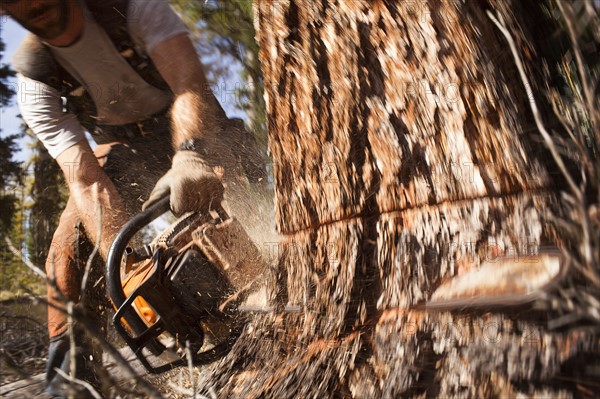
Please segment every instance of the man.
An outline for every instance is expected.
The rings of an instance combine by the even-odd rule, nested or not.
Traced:
[[[224,187],[212,168],[220,166],[228,173],[236,162],[221,138],[235,130],[207,85],[202,66],[181,21],[164,0],[2,0],[2,10],[32,33],[23,43],[13,59],[19,82],[19,104],[23,118],[59,164],[69,185],[70,197],[54,236],[46,266],[48,275],[64,295],[77,302],[81,297],[80,281],[86,259],[83,247],[99,242],[99,252],[105,259],[115,234],[130,216],[166,195],[170,195],[171,208],[176,215],[192,210],[205,209],[222,200]],[[71,360],[67,320],[53,289],[49,287],[49,329],[50,343],[47,376],[47,391],[57,396],[66,394],[57,367],[69,374]],[[97,383],[88,363],[92,355],[84,339],[76,341],[77,377]],[[83,131],[88,131],[99,145],[92,151]],[[82,224],[88,243],[84,245],[83,230],[77,228],[79,220]],[[92,270],[100,276],[103,270]]]

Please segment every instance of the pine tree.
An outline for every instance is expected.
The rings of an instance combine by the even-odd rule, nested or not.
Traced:
[[[10,229],[12,217],[15,211],[17,199],[9,183],[13,181],[19,181],[21,169],[20,163],[12,160],[13,154],[18,150],[16,140],[21,136],[17,134],[13,134],[5,137],[0,135],[0,233]],[[0,39],[0,105],[4,107],[10,104],[14,92],[8,83],[8,79],[16,74],[8,66],[1,63],[5,47],[5,45]],[[1,125],[0,132],[2,132]]]
[[[27,183],[27,193],[29,200],[27,206],[28,214],[27,245],[29,257],[35,264],[40,265],[44,264],[54,231],[58,225],[60,215],[65,205],[68,194],[63,176],[58,165],[45,148],[41,141],[36,139],[30,147],[33,152],[29,160],[29,167],[33,174]]]
[[[18,149],[16,141],[20,136],[16,134],[5,137],[0,137],[0,232],[4,232],[10,230],[12,223],[12,218],[17,208],[17,203],[18,199],[15,192],[15,187],[20,183],[21,171],[20,163],[12,160],[12,156]]]
[[[223,80],[223,85],[214,87],[217,97],[222,103],[235,101],[235,106],[246,113],[248,124],[262,148],[266,149],[266,125],[263,80],[258,57],[258,46],[256,42],[254,29],[252,1],[248,0],[215,0],[205,1],[171,0],[171,2],[193,33],[196,39],[197,47],[204,62],[209,79],[215,82]],[[235,79],[227,79],[232,75],[231,67],[235,62],[242,66],[241,76],[243,81],[238,83]]]
[[[600,141],[597,75],[587,76],[576,44],[585,25],[568,16],[576,5],[584,7],[585,21],[591,21],[591,44],[598,49],[600,14],[595,2],[556,1],[573,45],[564,61],[574,60],[582,80],[577,111],[557,124],[553,108],[545,46],[551,42],[556,27],[547,17],[547,1],[495,0],[490,1],[256,0],[257,30],[266,89],[270,147],[275,165],[276,224],[284,236],[278,271],[268,286],[281,313],[255,316],[229,357],[212,370],[212,388],[219,397],[244,398],[298,397],[365,398],[485,397],[593,397],[598,373],[587,366],[598,363],[600,231],[598,176],[600,164],[593,150]],[[490,275],[487,291],[485,281],[469,281],[474,311],[466,301],[439,311],[425,306],[442,283],[501,259],[532,254],[546,245],[560,247],[569,278],[561,282],[557,299],[544,296],[535,306],[511,306],[514,296],[487,307],[484,300],[504,283]],[[590,127],[590,146],[577,133],[584,124]],[[513,280],[528,283],[542,276],[523,274]],[[291,305],[303,309],[297,314],[282,311]],[[554,302],[565,308],[556,312]],[[540,264],[543,258],[527,258]]]
[[[6,106],[10,103],[11,97],[15,94],[13,90],[8,83],[8,78],[13,77],[16,73],[7,65],[1,63],[5,48],[5,43],[0,39],[0,106]],[[1,26],[0,28],[0,34],[1,32]]]
[[[28,213],[26,208],[27,192],[24,185],[25,179],[25,172],[21,162],[13,160],[13,156],[18,150],[18,140],[24,136],[23,132],[19,132],[0,137],[0,299],[29,292],[41,293],[43,286],[39,278],[23,265],[22,261],[9,250],[5,241],[5,237],[9,238],[13,245],[24,254],[28,253],[26,242],[28,224]],[[16,74],[6,65],[0,64],[0,91],[1,97],[0,102],[2,106],[8,106],[14,93],[7,81]],[[0,60],[2,59],[4,44],[0,39]]]

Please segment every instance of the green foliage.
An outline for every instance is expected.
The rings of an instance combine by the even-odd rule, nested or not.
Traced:
[[[58,225],[60,215],[66,204],[68,193],[63,176],[57,163],[51,157],[41,142],[37,139],[31,146],[33,153],[29,161],[33,173],[30,179],[26,182],[29,201],[25,205],[28,211],[27,247],[30,260],[35,264],[40,265],[44,264],[54,231]]]
[[[2,174],[6,179],[2,182],[1,209],[2,228],[0,232],[0,299],[6,299],[27,294],[41,295],[45,286],[42,280],[26,267],[21,260],[10,251],[5,241],[5,237],[9,238],[13,245],[22,253],[27,255],[26,241],[28,225],[28,213],[26,207],[26,189],[22,183],[23,173],[19,163],[14,163],[13,175],[9,176]],[[16,139],[17,135],[9,136],[11,150],[16,150]],[[0,149],[6,149],[5,145],[0,145]],[[2,157],[3,162],[8,160]]]
[[[0,184],[2,187],[6,187],[10,180],[19,176],[21,171],[21,167],[20,163],[12,160],[12,154],[18,150],[18,146],[16,142],[22,135],[18,134],[13,134],[4,138],[0,137]]]
[[[0,62],[0,105],[5,106],[9,104],[11,97],[15,94],[11,87],[7,83],[7,79],[14,76],[15,72],[10,69],[10,67]],[[0,60],[2,59],[5,48],[4,42],[0,39]]]
[[[22,296],[27,294],[40,295],[44,293],[45,285],[43,281],[24,265],[22,261],[9,250],[3,238],[7,236],[16,248],[22,253],[27,255],[26,240],[27,228],[26,220],[27,216],[23,205],[25,193],[23,187],[19,187],[16,191],[15,197],[17,198],[15,212],[11,221],[11,228],[9,232],[4,231],[0,238],[0,298],[5,299],[18,296]]]
[[[0,137],[0,183],[1,187],[0,196],[0,232],[9,230],[11,226],[11,221],[17,206],[17,199],[14,190],[20,183],[22,172],[20,163],[12,160],[13,153],[17,151],[17,145],[16,141],[21,135],[11,135],[4,138]]]
[[[40,141],[36,140],[31,146],[32,154],[28,163],[30,173],[25,176],[19,163],[10,164],[14,173],[9,179],[3,181],[3,191],[11,193],[1,196],[3,212],[0,216],[4,227],[2,234],[10,239],[14,246],[37,266],[43,268],[51,240],[67,198],[67,191],[60,169]],[[2,236],[0,243],[0,262],[2,266],[0,277],[0,296],[4,298],[31,293],[38,295],[43,294],[45,287],[43,281],[26,267],[20,259],[10,252]],[[12,151],[16,150],[16,141],[17,135],[9,136],[11,143],[7,148]],[[8,160],[2,157],[2,161]]]
[[[238,100],[236,106],[247,114],[247,123],[253,131],[258,142],[266,153],[266,118],[263,91],[264,84],[258,57],[258,45],[255,39],[252,0],[210,0],[204,1],[182,0],[170,0],[174,7],[195,36],[196,44],[206,69],[209,79],[215,81],[226,78],[231,74],[232,64],[237,62],[242,67],[241,76],[244,81],[240,84],[232,83],[230,78],[226,83],[225,93],[220,93],[221,88],[217,88],[217,96],[221,102],[230,100],[226,92],[234,91]]]
[[[4,240],[6,236],[19,251],[29,257],[28,244],[27,239],[30,234],[30,223],[29,218],[32,213],[28,208],[29,196],[27,187],[22,183],[34,180],[26,178],[20,162],[11,161],[12,154],[18,149],[17,140],[22,134],[12,135],[0,140],[0,161],[1,171],[0,175],[2,186],[0,200],[0,300],[27,294],[42,295],[45,289],[43,281],[25,266],[21,260],[10,251]],[[43,267],[44,262],[39,262],[39,258],[35,259],[38,266]],[[37,181],[41,185],[44,181]]]
[[[12,160],[13,154],[18,150],[16,140],[21,136],[14,134],[6,137],[0,137],[0,232],[4,232],[9,230],[11,226],[11,221],[17,206],[16,198],[13,191],[15,185],[20,184],[21,170],[20,163]],[[14,72],[7,66],[0,63],[0,95],[1,93],[0,105],[5,106],[9,104],[12,96],[14,94],[8,83],[8,78],[14,76]],[[0,39],[0,60],[1,62],[5,46]]]

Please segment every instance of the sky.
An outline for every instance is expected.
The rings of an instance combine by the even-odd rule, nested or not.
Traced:
[[[2,62],[6,64],[10,64],[14,53],[25,36],[27,32],[11,19],[5,16],[0,16],[0,22],[1,36],[6,46],[5,51],[2,58]],[[1,108],[0,115],[0,125],[2,138],[11,134],[20,132],[21,119],[16,116],[20,113],[13,97],[11,106]],[[21,151],[15,155],[15,159],[19,161],[26,161],[29,157],[29,153],[25,139],[21,146]],[[12,79],[12,83],[16,84],[16,79]]]

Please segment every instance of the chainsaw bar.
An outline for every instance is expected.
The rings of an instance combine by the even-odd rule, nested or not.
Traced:
[[[507,256],[483,262],[479,268],[470,270],[441,284],[433,293],[430,300],[418,307],[433,311],[523,306],[544,299],[547,293],[556,288],[568,272],[568,264],[561,253],[553,248],[545,248],[536,255]]]

